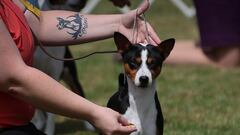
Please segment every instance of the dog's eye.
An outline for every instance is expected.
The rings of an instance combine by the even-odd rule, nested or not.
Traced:
[[[131,69],[137,69],[139,66],[137,63],[133,62],[130,62],[128,63]]]
[[[147,63],[148,67],[151,69],[153,69],[157,67],[158,65],[158,63],[154,60],[150,61],[152,62]]]

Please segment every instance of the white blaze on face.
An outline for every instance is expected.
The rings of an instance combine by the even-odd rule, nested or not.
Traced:
[[[141,65],[136,74],[134,82],[136,86],[140,86],[140,80],[139,80],[141,76],[147,76],[149,79],[149,84],[148,84],[149,86],[152,82],[152,76],[150,71],[147,66],[148,51],[146,50],[142,50],[141,55],[141,59],[142,61]],[[141,44],[142,46],[146,46],[148,44]]]

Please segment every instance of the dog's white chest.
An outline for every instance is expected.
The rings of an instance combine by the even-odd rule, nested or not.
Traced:
[[[127,110],[124,115],[129,121],[130,122],[136,126],[137,130],[137,131],[132,133],[131,135],[156,135],[157,127],[156,128],[157,110],[153,98],[149,99],[145,94],[145,97],[141,98],[134,98],[134,96],[130,94],[129,96],[129,100],[130,106]],[[149,100],[152,103],[150,104],[149,105]]]

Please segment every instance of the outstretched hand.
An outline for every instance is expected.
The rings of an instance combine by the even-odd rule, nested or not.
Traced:
[[[160,39],[152,27],[149,23],[146,23],[148,31],[148,33],[146,30],[145,23],[141,16],[141,15],[147,11],[150,5],[149,0],[144,0],[144,1],[137,9],[133,10],[128,13],[122,15],[122,18],[119,26],[118,31],[128,38],[129,41],[133,43],[142,43],[146,42],[146,41],[149,36],[149,40],[150,44],[157,45],[160,43]],[[138,33],[133,35],[133,31],[137,31],[134,33]],[[134,29],[134,21],[136,25]]]
[[[131,125],[131,123],[129,123],[127,119],[125,119],[122,115],[117,112],[116,112],[111,109],[103,107],[100,107],[100,109],[96,109],[94,121],[92,123],[95,127],[99,129],[102,134],[107,135],[116,135],[114,134],[128,135],[133,132],[137,130],[135,126]]]

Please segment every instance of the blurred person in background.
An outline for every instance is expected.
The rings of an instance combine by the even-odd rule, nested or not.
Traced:
[[[219,67],[223,68],[232,67],[239,67],[240,65],[240,16],[238,15],[240,12],[239,4],[240,6],[240,1],[238,0],[225,1],[225,0],[220,1],[216,0],[193,0],[196,10],[197,19],[200,35],[200,41],[195,46],[191,44],[181,45],[176,45],[173,51],[171,56],[167,59],[167,63],[174,64],[191,64],[210,65]]]

